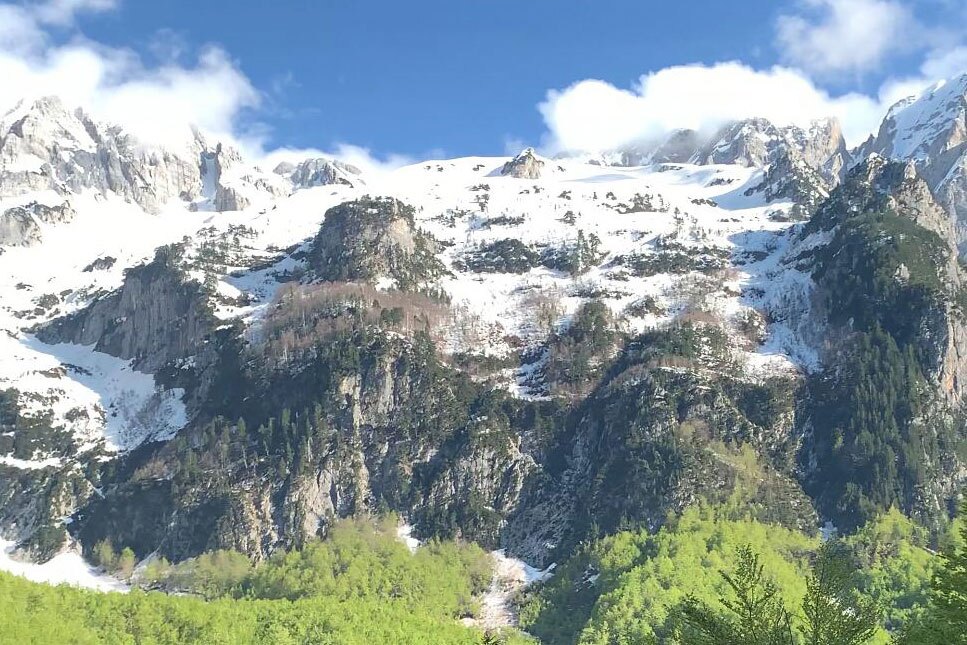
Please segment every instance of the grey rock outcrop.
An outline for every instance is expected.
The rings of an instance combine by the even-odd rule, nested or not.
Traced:
[[[761,194],[768,203],[778,200],[791,200],[794,204],[791,215],[797,219],[806,219],[828,195],[828,184],[815,168],[806,163],[802,158],[792,151],[786,149],[779,152],[765,169],[760,183],[746,191],[746,195]]]
[[[297,165],[289,163],[280,163],[273,172],[289,179],[295,188],[304,188],[337,184],[351,186],[364,183],[360,177],[361,171],[356,167],[339,161],[322,158],[306,159]]]
[[[388,279],[399,289],[408,290],[431,287],[445,272],[443,265],[435,256],[436,242],[431,236],[416,229],[413,208],[395,199],[365,197],[358,200],[341,204],[327,211],[325,219],[314,241],[310,256],[310,265],[319,279],[327,281],[357,281],[373,283]]]
[[[152,374],[174,361],[194,356],[204,348],[206,338],[212,331],[214,319],[208,299],[198,284],[192,282],[178,265],[180,254],[178,247],[162,247],[152,262],[126,271],[124,284],[119,290],[98,299],[76,314],[56,320],[38,331],[38,336],[46,342],[67,342],[94,346],[97,350],[116,357],[133,360],[135,369]]]
[[[0,129],[0,196],[15,196],[31,190],[52,190],[63,195],[88,189],[115,193],[151,212],[157,212],[163,204],[172,199],[192,199],[199,193],[201,186],[198,164],[194,159],[186,159],[162,150],[145,148],[116,128],[100,126],[80,110],[70,112],[58,98],[46,97],[28,105],[24,103],[4,117]],[[189,144],[200,151],[202,143],[197,139]]]
[[[702,142],[698,133],[693,130],[678,130],[673,133],[650,154],[650,162],[655,163],[683,163],[688,161],[697,151]]]
[[[937,246],[921,250],[929,268],[920,270],[934,272],[938,287],[929,304],[924,304],[921,311],[908,312],[922,317],[922,327],[919,331],[921,353],[927,365],[927,375],[948,402],[957,407],[967,394],[967,330],[967,323],[960,312],[959,295],[965,282],[964,272],[959,263],[954,225],[947,213],[935,198],[926,181],[919,173],[914,162],[895,162],[874,154],[852,169],[844,182],[817,211],[804,233],[818,230],[831,231],[851,217],[871,213],[895,213],[936,235]],[[909,268],[899,266],[895,280],[902,283],[908,279]],[[818,321],[826,328],[828,321]]]
[[[699,151],[692,156],[691,162],[702,165],[721,164],[736,164],[748,167],[762,167],[769,164],[776,150],[785,141],[778,129],[765,119],[750,119],[729,124],[720,129]]]
[[[452,535],[454,531],[496,549],[506,516],[516,507],[524,482],[535,467],[506,423],[468,417],[453,397],[465,384],[412,342],[395,335],[379,335],[361,343],[334,349],[340,370],[329,379],[312,378],[318,423],[310,434],[299,434],[297,451],[228,456],[216,477],[230,479],[231,487],[212,486],[214,471],[203,471],[174,498],[165,479],[119,481],[103,497],[94,499],[74,529],[85,544],[93,544],[107,535],[123,541],[139,553],[157,551],[178,560],[209,549],[234,548],[261,559],[280,546],[292,546],[325,532],[336,518],[393,509],[430,535]],[[142,468],[156,473],[175,472],[184,464],[177,445],[165,445]],[[196,427],[184,440],[193,445],[203,445],[205,429]],[[348,370],[345,351],[358,351],[361,360]],[[310,393],[290,386],[281,395],[298,398]]]
[[[500,170],[500,175],[524,179],[540,179],[545,162],[539,158],[533,148],[528,147],[510,161],[506,162]]]
[[[40,243],[43,237],[41,224],[52,225],[67,223],[73,220],[76,214],[68,202],[57,206],[48,206],[35,202],[26,205],[8,209],[0,215],[0,246],[30,246]]]
[[[749,167],[765,167],[774,163],[782,156],[815,170],[831,186],[837,185],[849,161],[849,155],[839,122],[831,118],[813,121],[807,129],[792,125],[779,128],[765,119],[757,118],[732,123],[723,127],[691,157],[690,162],[700,164],[737,164]]]
[[[6,210],[0,217],[0,246],[11,246],[15,247],[32,246],[39,243],[43,239],[39,224],[27,210],[22,208],[14,208]]]

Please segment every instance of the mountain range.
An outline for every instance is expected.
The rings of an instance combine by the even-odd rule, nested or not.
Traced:
[[[967,477],[967,294],[961,254],[967,243],[967,74],[892,106],[875,136],[851,150],[833,118],[798,127],[754,119],[726,124],[713,134],[677,130],[660,141],[597,155],[544,156],[529,147],[516,156],[431,160],[371,173],[334,159],[312,158],[264,169],[201,133],[164,147],[150,146],[52,96],[21,104],[0,119],[0,534],[21,558],[42,562],[70,549],[88,554],[101,541],[175,561],[227,547],[259,559],[326,531],[338,517],[390,510],[405,518],[419,538],[461,536],[543,567],[567,557],[588,538],[638,524],[654,528],[698,500],[739,502],[755,518],[816,534],[825,524],[847,532],[894,506],[930,529],[944,524]]]

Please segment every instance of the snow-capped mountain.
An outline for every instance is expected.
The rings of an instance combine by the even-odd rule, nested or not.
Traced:
[[[858,151],[858,158],[864,158],[873,152],[888,158],[913,161],[941,203],[954,217],[957,223],[959,240],[962,245],[967,238],[967,73],[938,83],[918,96],[906,98],[890,108],[875,137],[871,137]]]
[[[606,525],[630,518],[652,525],[698,498],[748,494],[763,517],[804,528],[890,502],[933,522],[964,475],[964,464],[934,448],[960,439],[953,428],[967,378],[961,273],[952,223],[959,213],[957,168],[963,169],[963,78],[892,110],[877,139],[850,153],[835,120],[818,121],[806,129],[755,119],[727,125],[709,137],[683,130],[647,148],[606,154],[604,159],[548,158],[529,147],[516,156],[430,160],[371,176],[337,160],[309,159],[263,171],[232,148],[198,135],[164,148],[146,145],[51,98],[20,106],[0,120],[0,535],[33,557],[47,558],[65,547],[65,530],[86,549],[101,539],[174,558],[226,546],[259,556],[318,532],[336,517],[384,506],[403,514],[423,536],[459,533],[543,563]],[[922,396],[907,424],[917,425],[927,463],[903,471],[904,492],[889,500],[836,465],[873,457],[829,451],[831,427],[853,451],[849,414],[829,419],[821,411],[845,410],[851,370],[881,341],[915,383],[889,387]]]

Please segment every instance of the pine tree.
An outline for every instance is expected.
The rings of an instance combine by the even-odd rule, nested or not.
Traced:
[[[930,606],[924,619],[905,633],[898,641],[904,645],[950,645],[967,643],[967,520],[960,527],[960,545],[951,547],[943,556],[943,565],[937,572],[932,583],[930,595]],[[967,519],[967,501],[961,508],[961,519]]]
[[[693,597],[687,599],[682,609],[684,629],[684,642],[700,645],[791,645],[795,642],[791,627],[791,618],[774,583],[767,579],[758,556],[748,545],[738,550],[738,563],[735,574],[722,574],[734,597],[719,599],[728,613],[724,615],[719,614]]]
[[[880,617],[880,610],[873,603],[856,598],[853,580],[854,568],[842,547],[834,542],[828,542],[820,549],[807,582],[807,594],[803,601],[803,612],[805,616],[805,623],[801,631],[807,645],[861,645],[868,642],[874,634]]]

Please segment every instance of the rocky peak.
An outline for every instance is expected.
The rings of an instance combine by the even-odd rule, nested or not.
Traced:
[[[357,200],[343,203],[327,211],[324,222],[315,238],[310,256],[310,263],[318,278],[325,281],[351,281],[385,285],[389,284],[400,290],[417,290],[430,288],[446,270],[435,256],[437,244],[431,236],[416,229],[413,208],[396,199],[363,197]]]
[[[755,186],[747,190],[745,194],[750,196],[759,192],[769,202],[780,200],[790,200],[795,204],[789,216],[795,219],[806,219],[829,194],[829,182],[813,167],[809,164],[793,149],[782,148],[774,156],[772,161],[764,170],[761,181]]]
[[[698,132],[690,129],[681,129],[675,131],[664,140],[651,154],[651,162],[656,163],[684,163],[697,152],[701,142]]]
[[[41,156],[53,147],[65,150],[92,150],[96,148],[95,134],[90,131],[90,120],[81,110],[69,111],[58,97],[48,96],[29,102],[22,101],[4,116],[0,124],[0,162],[4,165],[15,162],[19,155],[30,154]]]
[[[935,84],[918,96],[905,98],[890,108],[878,132],[871,152],[899,159],[910,159],[925,162],[963,144],[965,139],[967,112],[967,73],[958,77]]]
[[[0,120],[0,197],[16,197],[36,191],[52,191],[65,197],[85,191],[116,195],[152,213],[159,212],[166,203],[175,200],[188,202],[218,211],[237,210],[248,206],[259,191],[275,196],[285,192],[274,178],[247,166],[237,149],[219,144],[212,147],[198,131],[184,141],[172,142],[170,147],[147,146],[119,127],[97,123],[79,109],[70,111],[58,97],[46,97],[30,103],[22,102]]]
[[[200,154],[200,172],[203,185],[202,192],[202,197],[206,198],[211,208],[217,212],[234,211],[241,210],[249,206],[251,202],[238,187],[227,185],[226,177],[228,173],[242,165],[241,156],[237,150],[219,143],[212,149],[204,149]],[[198,208],[198,204],[192,204],[193,208]]]
[[[191,199],[201,188],[197,161],[165,150],[144,146],[119,128],[98,124],[80,110],[69,110],[57,97],[46,97],[30,103],[22,103],[0,120],[0,196],[14,197],[35,191],[51,190],[63,196],[91,189],[103,194],[112,193],[137,204],[149,212],[157,212],[165,202],[175,198]],[[201,150],[202,143],[196,140],[188,143],[190,149]]]
[[[831,117],[814,120],[805,130],[797,126],[789,126],[781,130],[788,144],[797,150],[806,164],[820,173],[830,185],[838,184],[849,165],[850,155],[843,134],[841,125],[837,119]]]
[[[738,164],[748,167],[764,167],[773,163],[782,155],[799,157],[806,165],[821,173],[828,182],[837,184],[844,167],[848,164],[849,155],[839,122],[832,118],[814,120],[807,129],[792,125],[779,128],[764,118],[754,118],[728,124],[722,128],[691,157],[691,162],[701,164]],[[685,141],[689,140],[686,134],[681,134]]]
[[[75,212],[68,202],[55,206],[48,206],[35,201],[23,206],[16,207],[5,210],[0,216],[0,246],[32,246],[42,241],[42,226],[69,222],[74,218]]]
[[[500,175],[526,179],[539,179],[541,175],[541,170],[546,163],[538,157],[535,151],[532,147],[526,148],[512,160],[504,164],[500,171]]]
[[[352,186],[356,183],[364,183],[360,177],[361,171],[356,167],[339,161],[322,158],[306,159],[297,165],[284,162],[279,164],[273,172],[289,179],[295,187],[302,188],[338,184]]]
[[[179,244],[159,248],[151,262],[127,270],[122,288],[98,298],[87,307],[72,315],[60,318],[37,330],[38,336],[49,342],[60,343],[65,342],[95,346],[98,351],[120,358],[133,360],[135,369],[154,374],[172,361],[200,355],[213,326],[214,317],[205,290],[190,278],[182,266],[184,249]]]
[[[737,164],[748,167],[762,167],[769,164],[778,145],[784,141],[781,132],[766,119],[756,118],[731,123],[723,127],[692,157],[691,161],[700,165],[723,164]]]

